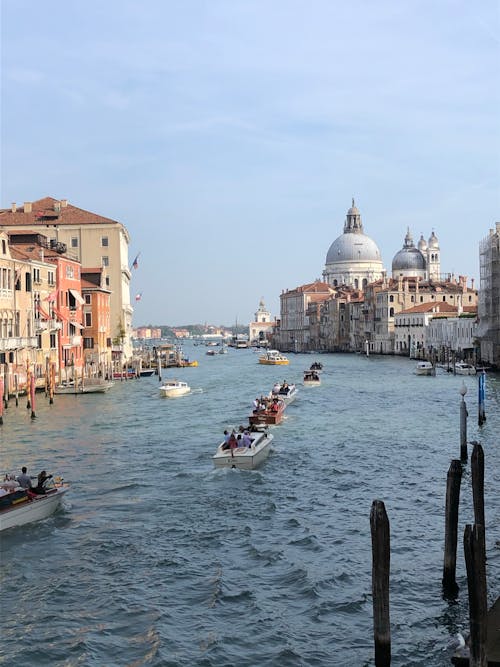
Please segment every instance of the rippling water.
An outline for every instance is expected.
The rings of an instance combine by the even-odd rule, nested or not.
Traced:
[[[42,522],[2,535],[1,579],[2,598],[0,663],[45,666],[142,666],[273,667],[373,665],[370,514],[372,500],[383,499],[391,522],[391,616],[393,665],[450,665],[449,639],[457,630],[467,634],[467,591],[462,542],[460,538],[457,571],[460,592],[457,603],[443,601],[441,589],[446,475],[451,458],[459,458],[459,388],[465,379],[469,414],[469,440],[479,439],[485,449],[488,580],[491,602],[500,592],[500,417],[500,379],[488,376],[485,426],[477,427],[477,379],[441,374],[434,378],[413,376],[414,362],[405,359],[323,354],[323,386],[301,389],[297,399],[288,409],[285,424],[274,428],[274,450],[259,471],[213,470],[211,457],[225,427],[245,424],[252,399],[271,388],[275,380],[301,381],[302,371],[317,357],[291,354],[289,368],[260,366],[252,350],[230,350],[228,355],[207,358],[202,347],[189,351],[201,366],[167,373],[188,381],[194,392],[175,401],[158,397],[158,377],[117,383],[107,395],[57,396],[53,406],[37,394],[36,419],[32,421],[24,398],[6,411],[1,432],[3,469],[18,470],[25,463],[33,475],[43,468],[62,475],[72,487],[62,511]],[[463,477],[459,532],[473,520],[469,465]]]

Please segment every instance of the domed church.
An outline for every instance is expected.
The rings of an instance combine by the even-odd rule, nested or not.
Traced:
[[[331,245],[327,254],[325,268],[323,272],[323,280],[331,286],[347,285],[357,289],[364,289],[368,283],[375,281],[381,278],[384,270],[380,252],[378,247],[372,239],[364,233],[360,212],[357,208],[353,198],[351,208],[348,209],[343,232]]]
[[[403,248],[397,252],[392,261],[392,278],[405,277],[416,277],[426,281],[431,280],[440,281],[440,249],[438,240],[433,230],[427,243],[422,234],[419,240],[418,247],[415,247],[411,233],[408,227],[404,242]]]

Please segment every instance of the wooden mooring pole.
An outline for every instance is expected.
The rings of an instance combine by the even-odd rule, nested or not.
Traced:
[[[486,420],[485,409],[485,384],[486,374],[483,370],[479,375],[478,380],[478,425],[481,427]]]
[[[471,472],[473,497],[474,515],[475,524],[479,524],[485,528],[484,488],[484,452],[481,444],[475,441],[473,444],[473,451],[471,457]]]
[[[372,544],[372,582],[374,639],[375,647],[375,667],[389,667],[391,663],[391,643],[389,597],[390,551],[390,527],[384,503],[379,500],[374,500],[371,509],[370,520]]]
[[[458,590],[458,586],[456,582],[456,563],[458,532],[458,516],[460,492],[462,473],[462,466],[459,460],[455,459],[451,461],[447,476],[445,516],[445,537],[444,560],[442,586],[446,596],[456,597]]]
[[[464,549],[467,573],[469,600],[470,632],[469,644],[470,652],[469,667],[487,667],[488,661],[486,654],[487,626],[487,590],[486,579],[484,526],[477,524],[471,525],[467,523],[464,534]]]
[[[466,404],[464,398],[467,392],[467,388],[464,382],[462,382],[460,393],[462,397],[460,405],[460,460],[465,463],[466,463],[468,459],[467,444],[467,420],[468,414]]]

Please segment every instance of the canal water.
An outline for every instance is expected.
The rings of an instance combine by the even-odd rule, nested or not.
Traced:
[[[486,424],[477,427],[477,378],[440,373],[435,377],[414,376],[415,362],[406,359],[352,355],[290,355],[289,367],[259,366],[256,351],[230,349],[228,355],[206,356],[204,346],[184,350],[200,361],[197,368],[173,369],[163,375],[188,381],[194,391],[178,399],[160,399],[158,377],[119,382],[105,395],[56,396],[53,406],[37,393],[36,419],[31,421],[25,398],[10,404],[0,429],[2,469],[18,472],[24,463],[34,475],[44,468],[63,477],[72,486],[62,510],[45,521],[4,533],[1,538],[1,567],[0,664],[102,667],[254,667],[373,666],[370,512],[373,499],[384,500],[391,525],[391,618],[393,665],[430,667],[451,664],[449,643],[457,632],[468,633],[468,606],[462,534],[466,523],[473,523],[470,466],[465,467],[461,497],[457,574],[460,590],[456,602],[442,599],[445,479],[451,459],[459,457],[459,389],[466,382],[470,440],[480,440],[485,450],[488,581],[490,603],[500,592],[500,379],[490,374],[486,384]],[[274,446],[268,461],[257,471],[214,470],[211,459],[225,427],[245,424],[253,398],[269,390],[276,380],[301,383],[302,371],[318,358],[324,365],[321,387],[301,388],[282,425],[273,428]]]

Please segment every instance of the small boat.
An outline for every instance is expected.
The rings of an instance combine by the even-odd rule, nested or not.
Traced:
[[[218,354],[218,352],[216,350],[212,349],[206,351],[206,355],[210,356],[214,356]]]
[[[289,361],[287,357],[283,355],[277,350],[270,350],[259,356],[258,360],[260,364],[269,365],[288,365]]]
[[[150,377],[154,375],[156,371],[156,369],[154,368],[141,368],[139,372],[140,377]]]
[[[456,362],[454,367],[456,375],[476,375],[477,372],[475,367],[471,364],[464,362]]]
[[[418,375],[423,375],[428,376],[435,375],[435,368],[433,364],[429,361],[422,361],[417,362],[415,369],[415,373]]]
[[[59,508],[63,495],[69,490],[69,486],[63,484],[57,477],[56,481],[52,487],[48,488],[45,494],[41,495],[37,495],[28,491],[29,490],[19,488],[6,495],[0,496],[0,532],[12,528],[47,518]]]
[[[277,396],[281,399],[287,404],[291,403],[296,398],[298,391],[295,384],[289,384],[283,381],[283,384],[277,383],[274,385],[269,395],[271,397]]]
[[[255,430],[250,430],[250,435],[252,442],[250,447],[239,447],[232,449],[228,449],[228,444],[224,441],[218,447],[216,453],[212,457],[215,468],[237,468],[245,470],[251,470],[259,466],[269,456],[271,443],[273,439],[273,435],[268,433],[265,429],[258,428]]]
[[[304,386],[321,386],[321,379],[318,371],[314,370],[304,370],[303,382]]]
[[[190,360],[186,358],[181,360],[178,365],[180,367],[197,367],[198,365],[198,361],[196,360],[190,361]]]
[[[322,363],[318,362],[313,362],[310,367],[311,372],[312,371],[316,371],[320,372],[323,368],[323,367]]]
[[[100,378],[85,378],[80,382],[71,381],[69,382],[64,382],[56,386],[54,390],[55,394],[59,395],[64,394],[74,394],[103,393],[109,390],[114,384],[113,382]]]
[[[190,386],[185,382],[179,381],[174,379],[165,382],[160,388],[160,395],[163,397],[172,398],[184,395],[190,392],[191,390]]]
[[[283,421],[286,404],[282,399],[275,397],[270,405],[264,409],[260,408],[255,409],[249,417],[249,421],[250,425],[275,425],[279,424]]]

